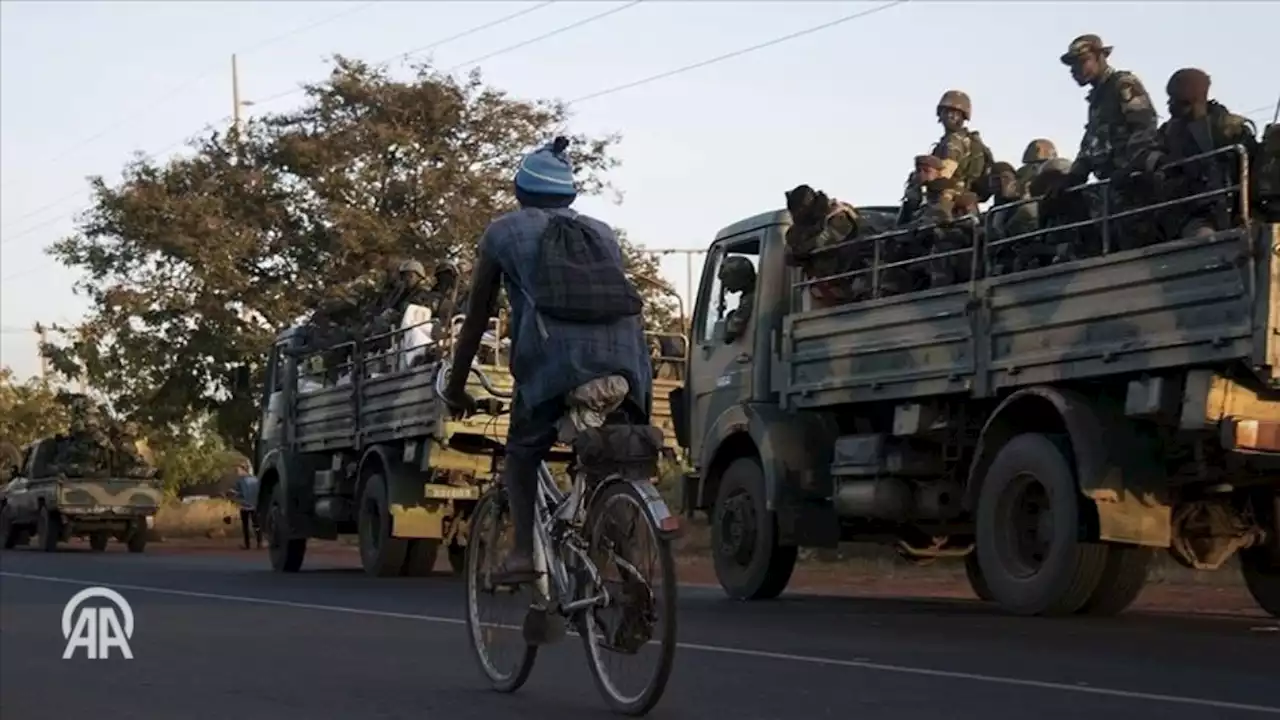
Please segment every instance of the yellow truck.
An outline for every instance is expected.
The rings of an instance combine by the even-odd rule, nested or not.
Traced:
[[[318,369],[304,350],[305,332],[299,327],[280,333],[269,355],[261,399],[262,412],[254,459],[260,481],[257,511],[268,541],[271,567],[278,572],[299,571],[310,539],[336,539],[344,535],[357,534],[362,566],[368,574],[379,577],[430,574],[443,547],[455,572],[460,572],[465,555],[468,516],[486,486],[496,478],[507,430],[507,418],[482,414],[453,421],[437,398],[433,385],[444,348],[415,346],[399,338],[405,330],[322,351],[329,369]],[[655,381],[654,424],[664,429],[673,458],[676,446],[668,396],[683,374],[684,357],[656,358],[666,369],[655,374],[668,376]],[[496,319],[476,361],[501,390],[511,388],[500,324]],[[565,448],[558,448],[548,460],[553,469],[569,461]],[[487,395],[477,383],[469,389],[479,398]]]

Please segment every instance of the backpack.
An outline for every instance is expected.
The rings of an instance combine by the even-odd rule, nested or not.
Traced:
[[[639,315],[643,309],[643,301],[606,243],[591,227],[576,217],[553,215],[540,238],[540,253],[538,265],[534,273],[532,299],[535,309],[541,314],[561,321],[586,324],[609,324],[622,318]]]

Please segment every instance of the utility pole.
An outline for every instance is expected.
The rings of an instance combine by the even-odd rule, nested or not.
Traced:
[[[231,57],[232,81],[233,107],[233,126],[238,136],[242,130],[242,124],[241,109],[243,105],[240,98],[237,56],[233,53]]]
[[[707,250],[701,249],[675,248],[671,249],[657,249],[643,248],[644,252],[661,256],[671,254],[683,254],[686,258],[686,285],[688,298],[685,312],[687,324],[691,319],[692,307],[695,301],[695,287],[693,283],[694,271],[693,260],[694,254],[703,254]]]

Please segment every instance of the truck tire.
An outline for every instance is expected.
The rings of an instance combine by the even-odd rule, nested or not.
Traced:
[[[366,482],[359,501],[358,520],[359,547],[362,567],[367,574],[376,577],[392,577],[400,574],[405,565],[408,548],[408,540],[391,537],[391,522],[385,482],[381,474],[372,474]]]
[[[89,535],[89,543],[90,547],[93,552],[102,552],[106,550],[110,537],[106,531],[95,531]]]
[[[966,576],[972,590],[979,600],[986,601],[990,601],[993,599],[990,590],[977,559],[977,554],[976,549],[964,557],[964,565]]]
[[[39,510],[37,532],[39,549],[45,552],[55,552],[61,539],[62,525],[61,519],[56,511],[52,511],[46,506],[42,505]]]
[[[1239,562],[1243,579],[1250,594],[1263,610],[1274,617],[1280,618],[1280,562],[1273,558],[1268,548],[1264,546],[1246,548],[1239,553]]]
[[[266,534],[268,539],[268,553],[272,569],[277,572],[291,573],[298,572],[304,560],[307,546],[307,538],[290,538],[286,509],[285,487],[278,481],[272,489],[268,509]]]
[[[1080,614],[1098,616],[1111,616],[1119,614],[1129,607],[1141,593],[1147,580],[1149,567],[1154,555],[1154,550],[1147,547],[1112,544],[1107,546],[1107,557],[1096,588],[1084,605],[1076,612]]]
[[[766,508],[764,472],[756,459],[747,457],[735,460],[724,471],[713,511],[711,543],[715,569],[719,583],[729,597],[744,600],[774,599],[784,591],[794,570],[798,547],[778,545],[776,516]]]
[[[1081,540],[1080,495],[1072,468],[1062,449],[1063,439],[1032,433],[1015,436],[999,452],[982,482],[977,508],[977,543],[978,563],[994,600],[1004,609],[1017,615],[1065,615],[1075,613],[1089,600],[1098,584],[1107,560],[1107,546]]]
[[[467,550],[466,546],[460,544],[455,541],[450,544],[448,548],[448,559],[453,575],[460,577],[465,573],[466,565],[466,556]]]
[[[14,548],[18,543],[19,530],[14,527],[12,520],[13,511],[6,503],[5,505],[0,505],[0,548],[7,550]]]
[[[148,543],[148,532],[144,522],[135,526],[130,533],[126,542],[127,552],[134,553],[143,553]]]
[[[433,572],[438,556],[441,542],[434,539],[408,539],[402,575],[409,577],[429,577]]]

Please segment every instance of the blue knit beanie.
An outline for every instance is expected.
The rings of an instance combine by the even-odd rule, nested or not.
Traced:
[[[525,157],[516,173],[514,181],[517,189],[531,194],[575,197],[577,193],[573,177],[573,170],[565,152],[570,142],[566,137],[557,137],[553,142],[539,149]]]

